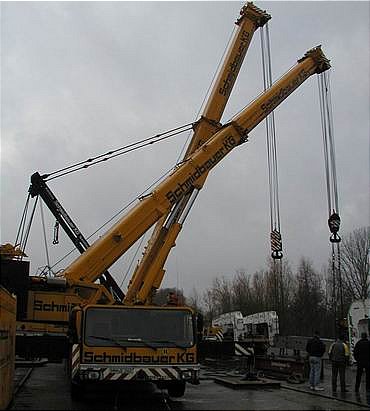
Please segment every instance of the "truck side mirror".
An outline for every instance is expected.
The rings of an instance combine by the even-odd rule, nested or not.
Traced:
[[[78,331],[78,314],[81,313],[81,309],[76,307],[71,310],[69,317],[68,330],[67,334],[70,342],[72,344],[76,344],[80,343],[81,339],[79,334]]]
[[[197,313],[195,316],[197,335],[199,340],[202,339],[203,331],[204,322],[203,320],[203,316],[201,313]]]

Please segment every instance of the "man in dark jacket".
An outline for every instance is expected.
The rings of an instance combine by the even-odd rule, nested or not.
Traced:
[[[317,391],[321,391],[324,389],[318,386],[320,379],[321,371],[322,357],[325,351],[325,344],[321,340],[319,336],[319,332],[315,330],[314,336],[307,342],[306,349],[309,355],[310,373],[309,377],[310,389]]]
[[[356,376],[355,391],[359,392],[363,370],[365,370],[366,376],[366,390],[370,391],[370,342],[367,338],[367,334],[362,332],[361,338],[355,345],[353,354],[357,364],[357,371]]]
[[[340,336],[329,348],[329,358],[332,364],[332,388],[333,392],[336,392],[337,384],[337,378],[339,373],[341,389],[342,393],[346,392],[345,377],[345,368],[348,363],[349,359],[349,350],[348,346],[344,341],[344,336]]]

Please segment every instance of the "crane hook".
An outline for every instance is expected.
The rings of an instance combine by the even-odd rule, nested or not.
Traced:
[[[59,243],[59,222],[57,219],[54,226],[54,233],[53,244],[55,245]]]
[[[270,234],[271,246],[272,252],[271,257],[274,259],[280,259],[283,257],[282,248],[282,243],[281,234],[278,230],[274,229]]]
[[[330,216],[328,220],[329,229],[332,234],[330,237],[330,242],[334,243],[338,243],[341,241],[341,237],[338,234],[338,233],[340,226],[340,216],[333,209],[333,213]]]

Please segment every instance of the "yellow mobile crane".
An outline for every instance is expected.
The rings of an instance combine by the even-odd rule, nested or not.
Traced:
[[[131,288],[139,277],[135,276],[128,290],[134,297],[127,298],[124,306],[116,305],[111,293],[105,288],[93,283],[152,226],[166,215],[195,189],[200,189],[209,171],[235,147],[245,141],[248,133],[312,73],[327,70],[331,66],[319,48],[316,48],[307,53],[294,68],[275,85],[261,96],[230,123],[222,127],[218,123],[225,102],[206,108],[204,118],[199,123],[198,137],[194,138],[182,164],[162,183],[127,214],[110,230],[90,247],[65,270],[61,276],[51,281],[64,299],[64,304],[56,304],[51,301],[33,304],[37,309],[40,320],[48,323],[56,311],[63,325],[68,311],[74,304],[79,306],[72,311],[69,327],[71,342],[71,371],[72,393],[80,393],[82,384],[121,381],[149,380],[168,388],[170,395],[181,396],[184,392],[186,381],[197,383],[199,368],[196,355],[196,323],[194,314],[191,309],[184,307],[173,307],[137,306],[137,291]],[[239,45],[236,54],[230,54],[231,64],[221,87],[226,98],[230,92],[237,71],[233,71],[242,57],[249,42],[244,40]],[[143,295],[143,302],[148,303],[148,297],[153,286],[159,286],[163,273],[156,271],[154,279],[144,276],[138,280],[139,288],[147,284],[149,293]],[[250,36],[259,24],[252,10],[251,15]]]
[[[70,371],[72,394],[81,394],[84,385],[124,382],[147,381],[156,383],[159,387],[167,388],[171,396],[180,396],[184,394],[186,381],[197,385],[199,381],[199,365],[197,359],[196,330],[196,320],[194,312],[189,307],[141,305],[85,304],[72,310],[69,328],[71,340],[71,354]],[[126,214],[110,229],[62,272],[69,286],[83,287],[84,282],[92,283],[128,250],[145,232],[165,215],[194,188],[199,188],[208,172],[213,168],[236,147],[247,141],[248,134],[274,109],[309,77],[315,73],[320,73],[330,68],[329,60],[325,56],[319,46],[308,51],[298,63],[277,81],[274,85],[258,97],[229,123],[225,125],[190,155],[161,183]]]
[[[124,301],[124,305],[149,302],[148,296],[143,297],[143,292],[154,289],[153,283],[157,289],[163,277],[164,271],[153,280],[152,272],[158,272],[158,264],[163,265],[161,256],[166,254],[165,245],[157,241],[155,248],[157,252],[155,258],[146,259],[143,265],[146,269],[139,274],[135,273],[128,289],[126,298],[108,271],[94,278],[87,278],[82,272],[78,277],[67,280],[62,274],[55,277],[45,276],[28,276],[28,262],[10,258],[2,259],[2,267],[5,274],[3,278],[8,286],[20,297],[18,301],[22,309],[18,310],[17,327],[17,353],[21,355],[58,357],[63,356],[69,313],[74,306],[84,303],[118,303]],[[270,15],[248,2],[242,9],[236,22],[237,28],[212,91],[202,118],[197,122],[195,133],[188,149],[186,157],[204,142],[221,127],[219,121],[237,77],[251,40],[256,29],[262,26],[270,19]],[[83,253],[90,245],[47,184],[43,175],[35,173],[31,176],[30,197],[40,196],[78,250]],[[15,269],[23,274],[17,284],[13,284]],[[171,238],[180,226],[176,223],[166,235]],[[138,293],[137,284],[141,286],[140,298],[136,298]],[[161,229],[161,239],[165,230]],[[98,279],[101,284],[95,284]],[[49,350],[52,344],[54,350]]]

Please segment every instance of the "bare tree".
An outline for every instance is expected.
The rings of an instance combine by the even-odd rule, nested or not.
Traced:
[[[201,297],[195,287],[193,287],[193,288],[190,295],[186,298],[187,304],[191,307],[197,312],[202,312],[201,303]]]
[[[260,270],[253,274],[252,281],[252,288],[251,292],[253,297],[253,303],[251,311],[246,314],[251,314],[257,312],[264,311],[267,309],[266,284],[266,271]]]
[[[326,319],[323,326],[320,331],[324,335],[328,337],[335,337],[339,331],[338,329],[339,321],[343,321],[351,300],[346,294],[342,292],[342,300],[340,297],[341,294],[339,290],[335,290],[338,286],[338,270],[333,271],[332,261],[327,261],[329,263],[322,268],[322,276],[324,280],[323,287],[323,299],[322,304],[325,309],[325,314],[324,316]],[[336,278],[334,281],[334,275]]]
[[[352,299],[366,299],[369,295],[370,290],[369,277],[369,261],[370,239],[370,227],[363,227],[354,230],[353,232],[343,238],[341,246],[341,265],[342,269],[344,286],[348,294],[352,296]]]
[[[324,298],[320,276],[315,271],[311,262],[305,258],[301,258],[296,279],[296,291],[294,300],[292,305],[295,315],[291,326],[294,326],[294,330],[290,330],[290,334],[295,331],[295,335],[311,335],[315,329],[320,329],[322,324],[322,316],[324,308],[323,302]]]
[[[244,315],[250,310],[253,303],[252,299],[253,299],[250,286],[250,277],[246,273],[244,269],[238,269],[232,281],[231,287],[232,297],[232,305],[234,310],[241,311]]]
[[[233,310],[232,301],[231,283],[228,279],[223,276],[222,278],[215,278],[212,285],[213,295],[217,309],[218,314],[229,312]]]
[[[203,294],[202,299],[204,307],[204,320],[206,325],[211,325],[212,321],[212,320],[216,318],[218,314],[217,310],[216,303],[214,296],[214,292],[212,288],[208,288],[210,289],[205,290]]]
[[[294,290],[294,279],[289,261],[285,258],[281,260],[274,260],[270,258],[268,262],[269,268],[267,286],[272,288],[267,293],[269,300],[268,308],[277,312],[279,318],[281,334],[285,334],[287,325],[290,323],[289,312],[289,307],[293,304]]]

